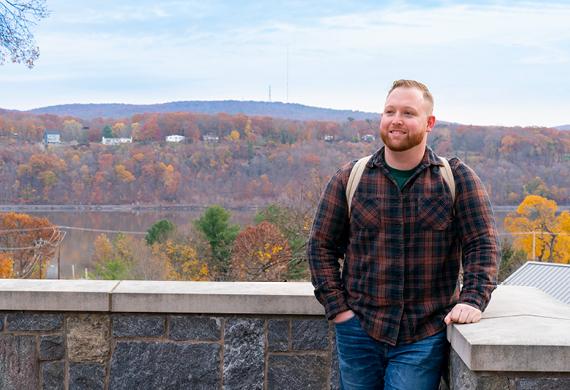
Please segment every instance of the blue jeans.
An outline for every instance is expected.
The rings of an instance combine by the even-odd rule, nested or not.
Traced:
[[[447,360],[448,344],[445,330],[434,335],[413,343],[393,346],[374,340],[362,328],[356,315],[350,319],[335,325],[337,346],[340,374],[341,389],[348,390],[380,389],[401,390],[438,390],[443,367]]]

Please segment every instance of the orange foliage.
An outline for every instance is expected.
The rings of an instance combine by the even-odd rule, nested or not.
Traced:
[[[278,281],[283,280],[284,276],[288,269],[288,264],[291,259],[291,252],[287,240],[276,226],[265,221],[255,226],[250,226],[238,234],[235,241],[232,253],[231,269],[230,274],[233,280],[252,281]]]
[[[13,276],[13,267],[14,263],[12,259],[8,254],[4,253],[0,253],[0,278],[12,278]]]
[[[58,245],[62,238],[62,234],[57,227],[53,225],[45,218],[34,217],[27,214],[11,213],[0,214],[0,246],[4,251],[8,250],[13,261],[13,275],[17,278],[40,278],[44,277],[47,263],[53,256]]]

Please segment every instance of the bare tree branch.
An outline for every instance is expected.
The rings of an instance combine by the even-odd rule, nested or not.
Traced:
[[[35,25],[37,21],[47,17],[49,13],[45,4],[45,0],[0,0],[0,64],[4,64],[8,58],[15,63],[24,63],[31,69],[34,65],[34,61],[39,58],[39,49],[36,45],[34,37],[29,28]]]

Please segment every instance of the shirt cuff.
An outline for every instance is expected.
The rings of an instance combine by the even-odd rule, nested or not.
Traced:
[[[319,293],[319,291],[315,289],[315,295],[318,301],[324,306],[326,314],[326,319],[331,320],[338,314],[345,311],[350,310],[350,308],[346,302],[344,292],[334,292],[326,294]]]

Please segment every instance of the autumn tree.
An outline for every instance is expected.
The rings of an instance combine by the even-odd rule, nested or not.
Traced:
[[[515,235],[514,246],[525,251],[529,259],[534,259],[541,261],[564,263],[570,263],[570,213],[565,211],[557,215],[557,206],[556,202],[537,195],[528,195],[518,207],[516,211],[505,218],[505,229]]]
[[[203,215],[199,219],[194,222],[196,229],[201,232],[209,243],[212,256],[212,264],[217,274],[221,279],[225,279],[229,272],[232,245],[239,231],[239,226],[230,223],[230,213],[222,207],[218,205],[214,205],[207,208]]]
[[[94,245],[94,253],[92,259],[95,269],[93,273],[93,278],[107,280],[116,280],[131,279],[131,273],[135,260],[132,254],[131,248],[133,244],[129,238],[123,234],[118,234],[112,242],[105,234],[101,234],[96,239]]]
[[[12,258],[9,254],[0,252],[0,279],[3,278],[12,278],[14,273],[14,268],[13,270],[14,262]]]
[[[286,238],[290,253],[290,263],[287,268],[288,270],[287,279],[303,279],[307,276],[306,247],[306,242],[308,238],[309,215],[303,215],[301,209],[274,204],[270,204],[255,215],[254,220],[256,224],[266,223],[270,223],[278,228],[281,234]]]
[[[6,270],[8,259],[12,260],[13,276],[17,278],[44,278],[48,262],[52,259],[58,246],[65,235],[57,227],[49,222],[46,218],[34,217],[30,215],[11,212],[9,213],[0,214],[0,254],[2,255],[3,263],[2,268]]]
[[[87,136],[83,137],[83,125],[75,119],[67,119],[63,121],[62,131],[63,133],[62,135],[65,141],[70,141],[75,140],[79,142],[83,142],[87,141],[86,137]]]
[[[48,16],[48,11],[44,0],[7,0],[5,1],[0,1],[0,64],[4,64],[8,56],[13,63],[24,63],[31,69],[34,65],[34,61],[39,58],[39,49],[35,43],[34,37],[29,28],[38,21]]]
[[[288,243],[285,237],[275,225],[264,221],[257,225],[248,227],[237,235],[232,252],[231,270],[230,273],[232,280],[249,281],[281,281],[285,279],[289,263],[291,259],[291,254]]]
[[[153,255],[159,258],[162,258],[167,268],[167,278],[170,280],[185,280],[202,281],[209,280],[210,276],[209,268],[207,263],[204,259],[199,257],[197,252],[190,242],[183,242],[171,239],[161,242],[156,241],[152,246]]]

